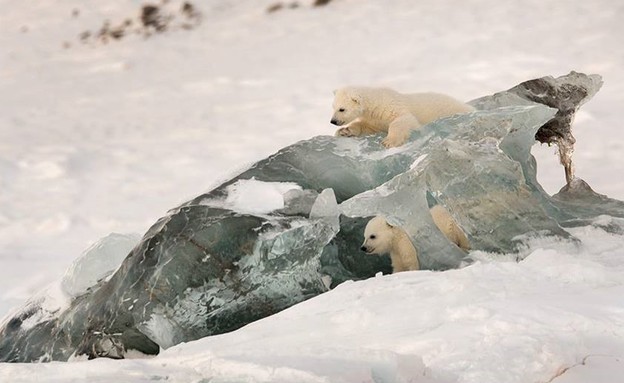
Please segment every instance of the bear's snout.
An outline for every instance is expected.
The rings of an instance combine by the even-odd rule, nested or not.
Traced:
[[[337,126],[341,126],[342,124],[342,122],[336,119],[331,119],[330,123]]]
[[[362,251],[367,252],[367,247],[366,246],[362,246],[361,249]]]

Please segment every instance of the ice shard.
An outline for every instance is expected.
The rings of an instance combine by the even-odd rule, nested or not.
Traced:
[[[116,270],[127,255],[139,242],[141,238],[138,234],[125,234],[111,233],[97,242],[89,248],[77,259],[71,264],[62,279],[61,286],[64,293],[71,297],[77,297],[86,293],[88,289],[97,284],[99,281],[109,277]]]
[[[354,138],[321,136],[298,142],[261,161],[224,184],[177,207],[155,223],[117,267],[106,262],[104,274],[92,272],[100,268],[85,258],[75,265],[90,275],[89,279],[75,273],[62,283],[71,299],[55,311],[41,309],[45,300],[34,299],[0,323],[0,361],[20,362],[66,360],[73,356],[124,358],[131,348],[150,355],[178,343],[231,331],[324,292],[349,279],[360,279],[391,271],[389,257],[364,254],[359,250],[367,220],[380,213],[406,230],[418,251],[422,268],[442,270],[470,263],[471,256],[448,241],[435,226],[428,209],[437,203],[443,205],[469,237],[472,249],[494,253],[515,253],[533,236],[549,236],[565,241],[577,241],[562,227],[582,225],[601,215],[624,217],[624,203],[598,194],[580,180],[570,182],[556,196],[547,195],[537,181],[535,160],[529,152],[539,131],[553,122],[562,110],[573,111],[599,88],[594,76],[585,84],[581,73],[572,77],[556,80],[553,88],[547,88],[548,102],[513,89],[473,101],[477,112],[440,119],[413,132],[409,142],[398,148],[384,149],[381,136]],[[584,94],[576,85],[587,84],[586,95],[568,105],[561,90],[571,86],[572,94]],[[270,203],[258,207],[252,192],[262,189]],[[528,91],[542,88],[522,85]],[[554,132],[565,132],[560,124]],[[564,113],[561,122],[571,116]]]

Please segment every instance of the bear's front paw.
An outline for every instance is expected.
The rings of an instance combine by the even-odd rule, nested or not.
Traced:
[[[355,136],[348,127],[343,127],[345,128],[341,128],[336,131],[335,136],[349,137],[353,137]]]
[[[400,146],[406,141],[395,138],[391,137],[387,137],[382,140],[382,145],[387,148],[396,147]]]

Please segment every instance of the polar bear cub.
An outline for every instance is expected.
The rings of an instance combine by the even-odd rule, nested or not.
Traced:
[[[419,269],[419,264],[417,252],[407,234],[401,227],[390,225],[384,217],[380,216],[376,216],[369,221],[364,231],[365,240],[360,249],[369,254],[389,254],[391,258],[393,273]]]
[[[462,113],[474,111],[473,107],[444,94],[434,93],[425,93],[403,94],[388,88],[354,87],[350,86],[336,90],[333,105],[334,113],[330,123],[342,127],[336,131],[336,135],[351,137],[387,132],[387,136],[381,143],[386,147],[395,147],[404,144],[408,138],[412,129],[418,129],[423,125],[440,118]]]
[[[369,221],[365,229],[364,235],[365,239],[361,249],[369,254],[389,254],[392,262],[393,273],[419,269],[419,264],[417,252],[412,243],[407,233],[400,227],[390,225],[383,216],[376,216]],[[434,222],[443,234],[453,243],[465,251],[470,250],[470,244],[465,234],[457,224],[448,211],[439,204],[429,209]]]

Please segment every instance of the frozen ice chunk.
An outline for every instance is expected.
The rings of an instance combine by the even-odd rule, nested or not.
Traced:
[[[320,257],[324,247],[336,233],[336,229],[322,220],[305,221],[298,219],[267,221],[252,217],[238,217],[225,215],[213,224],[221,233],[238,232],[240,237],[219,238],[209,233],[214,229],[208,227],[195,234],[191,243],[197,243],[198,249],[187,249],[189,256],[197,252],[193,259],[187,259],[184,266],[174,259],[171,271],[163,270],[163,275],[178,276],[180,286],[172,291],[154,292],[155,297],[146,304],[149,314],[145,321],[138,324],[138,329],[147,335],[160,346],[166,348],[184,341],[236,329],[249,322],[269,315],[327,290],[319,272],[320,266]],[[206,270],[201,273],[197,273],[198,266]],[[225,222],[229,227],[218,227]]]
[[[0,328],[10,328],[11,326],[18,325],[25,331],[30,331],[41,323],[47,322],[55,319],[65,310],[71,305],[71,297],[65,293],[58,282],[48,285],[26,301],[24,305],[12,312],[0,322]]]
[[[24,331],[29,331],[56,320],[70,305],[73,299],[88,292],[88,289],[93,287],[102,282],[114,272],[136,244],[140,241],[141,237],[137,234],[119,234],[113,233],[101,239],[85,251],[79,258],[75,260],[65,273],[61,280],[51,284],[37,293],[3,323],[0,327],[7,327],[18,326]]]
[[[333,189],[325,189],[319,195],[316,200],[311,209],[310,216],[311,219],[320,219],[325,220],[337,233],[340,229],[339,220],[339,214],[340,214]]]
[[[123,234],[111,233],[94,244],[89,248],[77,259],[72,264],[68,269],[62,279],[61,284],[63,291],[71,297],[76,297],[86,292],[88,288],[95,286],[98,282],[111,275],[119,266],[123,260],[140,241],[141,236],[137,234]]]
[[[159,350],[179,343],[233,330],[326,291],[327,287],[320,272],[320,259],[325,246],[336,234],[337,228],[325,219],[304,219],[300,217],[259,217],[201,205],[180,207],[157,222],[130,253],[113,276],[72,301],[69,307],[56,316],[26,327],[34,311],[10,319],[0,331],[0,358],[4,361],[66,360],[74,354],[86,354],[92,357],[123,357],[127,350],[137,350],[147,354],[156,354]]]
[[[287,215],[296,215],[309,216],[313,205],[319,193],[313,190],[291,189],[283,195],[284,201],[284,208],[280,211]]]
[[[603,215],[608,215],[614,217],[624,217],[624,202],[610,198],[605,195],[597,193],[584,181],[577,178],[564,187],[556,194],[552,196],[552,199],[562,211],[570,212],[574,215],[567,220],[563,220],[568,216],[564,216],[560,223],[565,226],[575,226],[591,224],[594,218]],[[619,232],[620,228],[614,228],[615,232]]]

